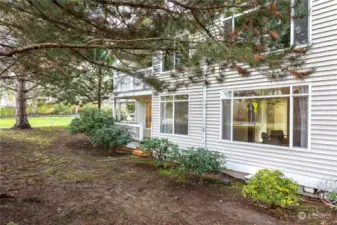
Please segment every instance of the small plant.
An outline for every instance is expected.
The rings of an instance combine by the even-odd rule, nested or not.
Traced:
[[[319,191],[317,192],[323,202],[327,205],[336,210],[337,210],[337,180],[328,180],[320,182],[319,187]]]
[[[166,139],[155,138],[151,139],[149,138],[145,138],[140,144],[141,149],[145,152],[150,153],[151,157],[156,158],[159,165],[162,165],[176,160],[178,155],[179,155],[179,147]]]
[[[182,173],[192,173],[200,179],[205,173],[210,172],[222,172],[225,168],[225,157],[222,153],[215,151],[211,151],[207,149],[201,148],[189,148],[182,152],[178,158],[179,167],[177,169]]]
[[[95,131],[90,133],[89,138],[90,136],[90,140],[93,145],[103,145],[105,149],[112,149],[114,152],[121,147],[126,145],[131,142],[132,142],[132,138],[130,133],[127,129],[123,127],[119,127],[114,125],[115,126],[108,127],[104,127],[100,129],[95,130]]]
[[[98,129],[110,127],[114,124],[114,120],[113,117],[102,111],[96,108],[91,108],[81,113],[79,117],[73,119],[68,129],[71,135],[72,134],[85,134],[90,136],[90,134],[94,132]]]
[[[242,192],[245,198],[249,197],[250,198],[257,202],[265,204],[269,206],[279,206],[283,208],[289,207],[297,203],[298,199],[297,192],[298,186],[296,182],[288,178],[285,178],[283,173],[279,170],[271,171],[267,169],[263,169],[258,171],[245,187],[243,187]]]

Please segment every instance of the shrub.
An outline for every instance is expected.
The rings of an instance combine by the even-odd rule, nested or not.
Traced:
[[[176,145],[166,139],[155,138],[149,139],[151,138],[145,138],[141,143],[140,141],[140,146],[143,151],[150,153],[151,157],[156,158],[159,165],[166,163],[171,162],[177,159],[177,157],[179,154],[179,150],[178,145]]]
[[[131,142],[132,142],[132,138],[130,133],[127,129],[123,127],[119,127],[115,125],[114,126],[108,127],[104,127],[96,130],[90,134],[90,140],[93,145],[103,145],[105,149],[112,149],[115,153],[118,148],[119,148],[126,145]]]
[[[263,169],[258,171],[245,187],[243,188],[242,192],[244,197],[249,197],[255,201],[271,206],[275,206],[276,205],[285,208],[295,204],[298,202],[297,190],[298,186],[296,182],[290,179],[284,177],[284,175],[280,170],[271,171],[267,169]]]
[[[95,130],[110,127],[114,124],[114,120],[113,117],[104,112],[101,111],[96,108],[91,108],[81,113],[79,117],[73,119],[68,129],[71,135],[72,134],[78,134],[80,133],[85,134],[90,136],[91,133],[97,131]]]
[[[59,103],[61,104],[56,104],[53,109],[53,114],[60,115],[68,115],[72,114],[72,110],[71,106],[63,105],[65,104]]]
[[[221,153],[216,151],[212,151],[202,148],[189,148],[186,150],[184,150],[178,158],[179,165],[178,170],[183,173],[192,173],[200,178],[202,176],[207,172],[221,172],[226,168],[224,167],[225,161],[225,156]]]

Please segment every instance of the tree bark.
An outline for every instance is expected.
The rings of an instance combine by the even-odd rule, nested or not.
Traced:
[[[18,82],[17,92],[16,103],[16,122],[14,126],[11,128],[16,129],[31,129],[31,127],[29,123],[26,111],[26,92],[25,87],[26,81],[22,79],[19,79]]]
[[[102,72],[101,67],[99,67],[99,71],[98,86],[98,94],[97,99],[98,97],[97,101],[98,99],[98,109],[101,109],[101,93],[102,77]]]

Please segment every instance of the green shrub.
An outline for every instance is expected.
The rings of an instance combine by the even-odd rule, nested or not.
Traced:
[[[73,119],[68,129],[71,135],[72,134],[80,134],[78,133],[89,135],[99,129],[110,127],[114,124],[114,120],[113,117],[104,112],[101,111],[96,108],[90,108],[79,115],[79,117]]]
[[[95,108],[97,109],[97,105],[96,105],[92,103],[88,103],[84,105],[80,108],[80,110],[78,111],[82,112],[86,111],[90,109]]]
[[[132,142],[132,138],[130,133],[126,128],[113,125],[115,126],[101,128],[96,130],[90,134],[90,140],[93,145],[103,145],[105,149],[112,149],[114,152],[119,148],[126,145],[131,142]]]
[[[179,167],[177,168],[180,172],[185,173],[191,173],[195,175],[199,178],[208,172],[221,172],[225,169],[224,164],[225,166],[225,156],[221,153],[216,151],[212,151],[202,148],[189,148],[186,150],[184,150],[178,158]]]
[[[150,153],[151,157],[156,158],[159,165],[163,165],[162,164],[171,162],[178,159],[179,154],[179,150],[178,145],[173,144],[172,142],[168,141],[168,139],[155,138],[149,139],[151,138],[145,138],[141,143],[140,141],[140,146],[143,151]]]
[[[60,115],[68,115],[72,114],[72,110],[71,106],[63,105],[65,104],[59,103],[61,104],[56,104],[53,109],[53,114]]]
[[[3,108],[0,108],[0,118],[3,117],[1,118],[11,117],[15,117],[16,112],[16,108],[14,107],[7,107]]]
[[[263,169],[258,171],[245,187],[243,188],[242,192],[244,197],[248,197],[256,201],[270,206],[274,206],[276,205],[285,208],[295,204],[298,202],[297,190],[298,186],[296,182],[290,179],[284,177],[284,175],[280,170],[271,171],[267,169]]]

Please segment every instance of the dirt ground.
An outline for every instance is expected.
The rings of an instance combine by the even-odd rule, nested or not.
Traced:
[[[152,161],[132,157],[127,154],[120,154],[112,156],[103,153],[101,149],[92,147],[84,136],[69,136],[63,129],[35,129],[23,131],[0,130],[0,225],[6,225],[11,223],[20,225],[29,224],[47,225],[52,224],[79,224],[83,225],[126,224],[189,224],[193,225],[200,224],[210,225],[221,224],[254,224],[258,225],[271,224],[337,224],[337,217],[332,211],[317,203],[303,204],[295,209],[288,210],[272,209],[265,209],[241,197],[240,188],[243,184],[236,181],[229,187],[212,181],[197,184],[173,175],[169,175],[164,171],[154,167]],[[307,212],[307,218],[299,220],[297,214],[301,211]]]

